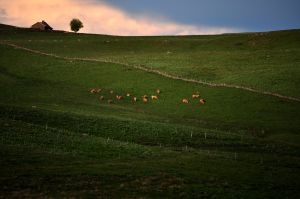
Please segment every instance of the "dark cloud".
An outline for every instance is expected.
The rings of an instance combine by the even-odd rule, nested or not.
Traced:
[[[186,24],[213,26],[220,26],[233,27],[256,31],[257,30],[265,31],[264,30],[295,28],[300,28],[300,11],[299,13],[300,4],[300,0],[162,0],[96,0],[99,1],[104,1],[121,9],[133,14],[138,13],[146,13],[150,16],[162,15],[173,21]]]

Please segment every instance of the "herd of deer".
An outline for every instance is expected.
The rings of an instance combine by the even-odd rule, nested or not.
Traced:
[[[161,90],[159,89],[156,90],[157,95],[151,95],[149,98],[148,95],[143,95],[141,98],[143,102],[147,103],[149,99],[154,100],[152,101],[158,100],[158,97],[160,93],[161,95]],[[194,93],[193,95],[192,93],[192,98],[195,99],[199,99],[199,103],[201,104],[205,104],[206,102],[204,99],[200,98],[200,94],[198,93]],[[139,100],[136,96],[132,96],[129,92],[128,94],[127,92],[126,97],[131,98],[131,99],[133,102],[137,102]],[[93,88],[88,91],[91,93],[99,93],[103,90],[100,88]],[[117,95],[115,96],[116,100],[122,100],[125,98],[121,95]],[[187,104],[189,103],[189,99],[185,98],[180,101],[185,104]],[[102,94],[99,98],[100,102],[101,101],[105,100],[105,98]],[[110,104],[114,102],[111,98],[106,101]],[[115,91],[111,90],[108,92],[112,95],[115,93],[113,92]]]

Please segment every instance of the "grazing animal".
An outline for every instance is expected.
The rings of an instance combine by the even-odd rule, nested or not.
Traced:
[[[161,92],[160,89],[157,89],[156,92],[158,94],[162,93]]]
[[[133,97],[133,101],[136,102],[137,102],[138,98],[137,100],[137,97]]]
[[[188,104],[189,103],[188,99],[182,99],[182,103]]]
[[[152,100],[157,100],[159,98],[156,96],[152,96],[154,95],[151,96]]]
[[[114,103],[113,102],[113,100],[108,100],[107,102],[110,104]]]
[[[145,95],[143,97],[142,95],[143,102],[147,102],[148,101],[148,97],[149,96]]]
[[[99,98],[100,100],[104,100],[104,96],[100,96]]]
[[[118,100],[122,100],[123,98],[123,96],[116,95],[116,97]]]
[[[193,99],[198,98],[199,98],[200,95],[198,94],[193,94],[192,97]]]
[[[96,90],[97,94],[98,93],[102,91],[102,90],[103,89],[99,88],[97,89]]]
[[[127,93],[126,96],[129,97],[132,95],[129,93]]]
[[[96,89],[95,88],[91,88],[93,89],[90,89],[90,93],[96,93]]]
[[[205,104],[206,102],[206,100],[202,99],[200,99],[199,102],[201,104]]]

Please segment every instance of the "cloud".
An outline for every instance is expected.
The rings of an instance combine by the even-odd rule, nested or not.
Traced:
[[[77,0],[53,0],[49,1],[41,0],[0,0],[0,10],[4,11],[1,15],[6,15],[0,17],[1,23],[5,23],[18,26],[29,27],[34,23],[38,21],[45,20],[55,29],[64,30],[69,30],[69,23],[72,18],[78,18],[84,23],[84,28],[79,32],[119,35],[185,35],[208,34],[218,34],[232,32],[240,32],[241,30],[223,27],[202,27],[191,25],[181,24],[161,18],[153,18],[150,16],[133,16],[119,9],[105,3],[93,0],[87,0],[83,1]]]
[[[0,22],[5,20],[7,16],[6,11],[0,7]]]

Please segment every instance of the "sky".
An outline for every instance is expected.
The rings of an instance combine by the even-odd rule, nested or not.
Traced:
[[[83,23],[84,27],[78,32],[118,35],[192,35],[215,34],[242,32],[265,31],[300,28],[300,0],[48,0],[0,0],[0,23],[24,27],[29,27],[36,22],[44,20],[48,22],[54,29],[70,31],[69,23],[72,18],[79,18]]]

